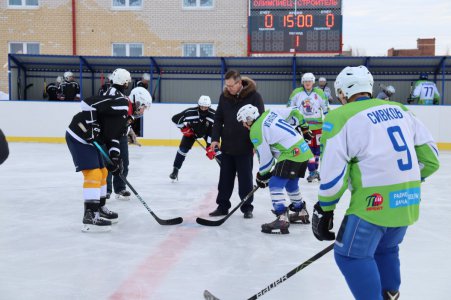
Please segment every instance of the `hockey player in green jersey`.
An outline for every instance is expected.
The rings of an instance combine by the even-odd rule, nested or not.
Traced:
[[[306,142],[300,132],[308,139],[312,137],[307,124],[297,109],[267,110],[260,116],[257,107],[249,104],[242,107],[237,114],[237,120],[250,130],[250,139],[258,154],[260,165],[256,178],[257,185],[262,188],[269,186],[274,212],[277,217],[275,221],[262,225],[262,232],[288,234],[289,222],[306,224],[310,223],[309,216],[298,185],[299,178],[304,177],[307,166],[307,161],[313,156]],[[285,189],[292,204],[288,207],[294,212],[288,215],[288,209],[285,205],[284,189]]]
[[[315,82],[315,76],[311,73],[305,73],[301,80],[302,86],[293,90],[289,98],[287,106],[290,107],[295,107],[302,113],[312,132],[314,137],[309,143],[309,146],[314,156],[308,163],[309,175],[307,178],[307,182],[320,181],[320,177],[318,168],[319,164],[318,165],[320,154],[320,140],[322,132],[323,118],[328,112],[328,101],[324,92],[321,88],[313,86]]]
[[[434,82],[428,80],[428,76],[426,73],[422,73],[419,80],[415,82],[413,90],[411,97],[412,101],[416,101],[420,105],[438,105],[440,101],[440,95]]]
[[[355,298],[369,300],[398,299],[401,279],[400,272],[399,245],[402,241],[408,227],[417,221],[419,212],[421,182],[439,168],[438,151],[435,142],[426,127],[402,104],[378,99],[371,99],[373,88],[373,77],[365,66],[345,67],[337,77],[335,83],[336,94],[341,102],[345,105],[330,112],[325,119],[323,127],[321,163],[322,173],[322,181],[319,192],[319,201],[315,204],[312,220],[312,227],[315,237],[320,240],[333,240],[335,235],[331,230],[333,226],[333,211],[348,186],[351,192],[351,201],[338,233],[334,248],[336,262]]]

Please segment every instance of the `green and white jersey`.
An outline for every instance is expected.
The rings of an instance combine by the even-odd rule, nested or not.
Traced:
[[[321,129],[323,124],[323,115],[328,114],[328,101],[325,95],[323,90],[317,87],[314,87],[311,92],[308,92],[302,87],[294,89],[290,96],[287,105],[289,107],[295,107],[302,113],[310,127],[310,130],[314,130]]]
[[[288,108],[274,111],[266,110],[252,125],[250,131],[250,138],[257,152],[260,164],[259,171],[262,175],[268,173],[273,165],[277,162],[288,160],[299,162],[306,161],[313,157],[309,147],[303,138],[285,119],[292,120],[292,118],[301,118],[296,121],[302,124],[305,122],[303,116],[296,110]],[[275,112],[278,111],[281,115]]]
[[[357,101],[345,105],[330,112],[325,119],[321,141],[322,150],[321,161],[321,183],[319,193],[320,206],[326,211],[334,210],[337,203],[347,188],[351,191],[351,202],[346,214],[354,214],[369,222],[380,226],[395,227],[411,225],[419,218],[420,188],[421,180],[435,172],[439,166],[437,147],[429,131],[406,107],[399,103],[375,99],[362,98]]]
[[[420,80],[415,83],[414,89],[412,93],[412,97],[413,99],[418,101],[418,104],[424,105],[428,105],[439,104],[440,98],[436,85],[433,82],[425,80]]]

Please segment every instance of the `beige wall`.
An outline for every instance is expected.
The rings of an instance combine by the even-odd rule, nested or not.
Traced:
[[[144,43],[144,56],[182,56],[182,43],[214,43],[215,56],[245,56],[247,52],[247,1],[241,0],[214,0],[214,7],[210,9],[183,9],[181,0],[143,0],[142,10],[120,10],[112,9],[112,0],[77,0],[76,4],[77,24],[77,55],[112,55],[112,43],[128,43],[133,42]],[[8,0],[1,0],[0,5],[0,91],[8,92],[8,86],[7,67],[3,67],[7,60],[8,42],[39,42],[41,54],[51,54],[72,55],[72,9],[70,0],[39,0],[39,7],[35,9],[12,9],[7,6]]]

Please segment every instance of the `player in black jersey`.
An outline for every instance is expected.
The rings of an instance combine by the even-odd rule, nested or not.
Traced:
[[[174,180],[178,178],[178,172],[182,165],[188,152],[192,147],[197,138],[203,138],[207,145],[207,157],[212,160],[216,157],[217,153],[210,147],[212,128],[213,127],[215,110],[211,108],[211,101],[209,96],[201,96],[198,101],[198,106],[196,107],[189,108],[173,116],[172,120],[181,131],[183,135],[173,165],[173,172],[168,176]],[[219,154],[216,158],[220,160],[221,156]]]
[[[116,198],[122,200],[129,200],[131,193],[126,190],[126,185],[124,181],[117,175],[109,171],[107,178],[107,189],[106,198],[109,199],[113,191],[113,189],[116,194]],[[112,85],[105,91],[103,95],[128,97],[124,96],[128,87],[131,83],[131,76],[126,88],[118,88],[118,86],[122,86],[123,79],[120,71],[115,70],[110,77],[110,82]],[[123,168],[122,175],[126,178],[128,174],[129,159],[128,146],[128,139],[126,135],[117,139],[117,146],[120,151],[120,156],[122,163]],[[128,125],[133,124],[133,116],[131,116],[131,109],[129,112]],[[122,68],[117,70],[123,70]]]
[[[80,88],[78,83],[74,80],[74,76],[72,72],[68,71],[64,73],[64,80],[60,85],[61,100],[80,100]]]
[[[111,86],[111,78],[112,74],[108,74],[107,78],[104,83],[100,88],[98,92],[98,95],[103,95]]]
[[[122,170],[122,163],[120,155],[119,139],[127,134],[129,110],[137,114],[142,114],[145,108],[149,106],[151,102],[150,94],[136,94],[131,101],[119,91],[126,89],[131,80],[130,73],[123,69],[115,69],[116,78],[112,87],[119,93],[100,96],[89,97],[81,102],[81,111],[74,116],[66,132],[66,141],[72,156],[76,170],[82,172],[84,176],[83,193],[85,209],[83,220],[84,227],[82,231],[86,232],[111,230],[111,223],[117,221],[119,215],[105,207],[106,197],[106,185],[107,169],[114,174],[120,174]],[[95,141],[101,144],[105,144],[113,164],[109,165],[105,168],[104,161],[96,147],[91,144]]]
[[[48,84],[46,88],[46,93],[48,96],[48,100],[61,100],[59,99],[60,95],[60,88],[59,88],[62,81],[62,77],[60,76],[59,75],[56,79],[56,81]]]

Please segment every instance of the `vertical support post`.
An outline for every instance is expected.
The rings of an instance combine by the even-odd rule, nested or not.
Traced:
[[[81,57],[79,57],[79,62],[80,60],[79,67],[79,78],[80,96],[80,100],[84,99],[83,98],[83,61]]]
[[[11,69],[11,59],[9,53],[8,55],[8,86],[9,96],[9,100],[13,99],[12,98],[12,86]]]
[[[98,94],[96,93],[95,92],[95,75],[94,71],[91,71],[91,87],[92,91],[91,95],[97,94],[96,95]],[[80,93],[80,97],[81,99],[81,95]],[[81,90],[80,91],[81,93]]]
[[[445,78],[446,74],[445,70],[446,64],[445,65],[446,57],[442,62],[442,88],[441,103],[443,106],[445,99]]]
[[[150,66],[150,83],[149,81],[150,92],[154,91],[153,90],[153,85],[154,67],[153,62],[151,59]]]

